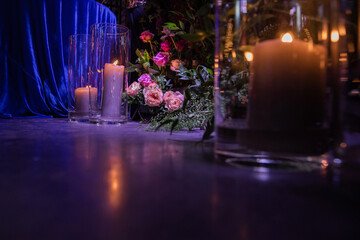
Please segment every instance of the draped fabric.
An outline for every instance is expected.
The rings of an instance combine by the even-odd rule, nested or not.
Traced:
[[[98,22],[105,22],[116,23],[116,16],[109,9],[93,0],[10,0],[0,2],[0,118],[21,117],[46,117],[50,116],[61,117],[67,116],[67,107],[68,101],[67,88],[68,71],[67,73],[69,36],[73,34],[89,33],[91,24]]]

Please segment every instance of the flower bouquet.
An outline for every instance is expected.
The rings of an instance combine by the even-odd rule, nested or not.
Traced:
[[[205,129],[208,136],[212,131],[214,111],[213,98],[213,72],[212,68],[213,62],[213,45],[212,36],[213,32],[209,33],[200,32],[196,30],[197,26],[195,15],[198,11],[192,14],[188,12],[187,17],[180,12],[172,11],[172,13],[180,19],[176,23],[172,22],[167,22],[162,25],[157,35],[148,30],[143,31],[139,37],[145,46],[145,49],[136,49],[137,62],[133,64],[130,63],[126,70],[129,72],[137,72],[138,76],[136,81],[132,82],[126,91],[128,98],[130,104],[145,108],[154,115],[149,121],[149,129],[178,130],[191,130],[194,128],[200,128]],[[208,17],[208,12],[202,10],[204,16]],[[211,11],[210,6],[206,4],[206,10]],[[157,25],[163,20],[159,16]]]

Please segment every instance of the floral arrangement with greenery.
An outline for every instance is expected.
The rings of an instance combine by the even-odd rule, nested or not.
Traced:
[[[172,21],[165,21],[160,11],[153,11],[156,15],[147,15],[148,22],[156,19],[155,33],[149,30],[143,31],[139,37],[145,45],[145,49],[136,49],[137,61],[127,67],[127,72],[138,72],[138,79],[131,84],[126,91],[130,104],[145,108],[154,115],[149,122],[149,129],[178,130],[198,128],[206,129],[204,137],[208,137],[213,130],[214,110],[213,98],[214,82],[213,76],[214,42],[213,19],[211,1],[207,0],[200,1],[202,5],[186,0],[187,9],[169,10],[167,16]],[[154,7],[153,3],[149,8]]]

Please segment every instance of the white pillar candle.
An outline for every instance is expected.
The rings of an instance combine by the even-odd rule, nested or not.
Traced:
[[[326,81],[326,50],[323,46],[317,45],[300,40],[295,40],[291,42],[283,42],[279,39],[274,40],[268,40],[256,45],[253,49],[254,58],[251,67],[249,94],[248,124],[251,129],[266,130],[300,130],[306,128],[310,129],[321,127],[324,121]]]
[[[92,99],[97,99],[97,95],[98,91],[97,88],[85,87],[82,87],[75,89],[75,111],[81,113],[89,113],[89,92]],[[95,100],[94,105],[96,102]]]
[[[106,63],[104,70],[103,92],[102,107],[102,117],[111,117],[109,118],[116,117],[114,118],[120,117],[121,113],[121,105],[123,88],[124,74],[124,66],[118,66],[110,63]]]

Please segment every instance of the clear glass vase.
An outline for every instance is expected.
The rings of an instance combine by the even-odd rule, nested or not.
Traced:
[[[85,122],[89,121],[89,107],[90,109],[89,100],[90,96],[97,96],[97,88],[92,88],[89,84],[89,71],[91,64],[91,52],[92,42],[91,35],[83,34],[76,34],[69,37],[69,47],[68,70],[69,77],[68,80],[68,98],[69,102],[68,107],[68,119],[71,121]]]
[[[339,39],[335,17],[331,12],[337,6],[332,6],[331,1],[259,0],[255,1],[233,0],[216,0],[216,44],[215,69],[216,141],[215,152],[217,157],[250,165],[269,166],[306,167],[326,167],[336,140],[337,117],[340,113],[336,87],[338,80],[338,54],[337,43]]]
[[[91,26],[92,39],[94,43],[92,49],[92,71],[90,84],[98,90],[96,98],[90,98],[90,123],[109,124],[115,124],[126,123],[128,119],[128,104],[125,92],[128,86],[128,75],[125,68],[129,60],[130,48],[129,30],[125,27],[121,25],[109,23],[98,23]]]

